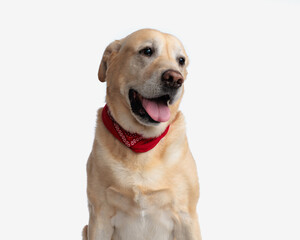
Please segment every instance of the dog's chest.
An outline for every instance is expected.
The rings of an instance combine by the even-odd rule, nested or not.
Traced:
[[[108,202],[116,209],[116,214],[112,217],[111,221],[115,231],[112,239],[115,240],[149,240],[147,239],[166,240],[173,239],[172,229],[173,231],[173,222],[171,208],[172,198],[170,192],[167,190],[160,190],[143,193],[137,189],[134,189],[134,196],[127,196],[111,188],[107,191]]]
[[[138,215],[134,215],[128,214],[122,211],[117,211],[116,215],[112,219],[112,223],[115,228],[112,240],[154,240],[169,240],[173,239],[172,235],[173,223],[171,219],[170,213],[164,211],[160,211],[150,212],[142,209]]]

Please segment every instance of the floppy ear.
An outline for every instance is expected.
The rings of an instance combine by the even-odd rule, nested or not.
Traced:
[[[103,54],[99,69],[98,73],[98,77],[101,82],[105,82],[106,80],[106,73],[109,63],[110,60],[113,53],[117,53],[119,50],[121,46],[121,45],[119,40],[115,40],[115,41],[108,45]]]

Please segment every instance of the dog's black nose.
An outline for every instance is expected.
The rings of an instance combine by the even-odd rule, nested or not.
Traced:
[[[184,81],[182,74],[177,71],[173,70],[166,70],[162,75],[162,80],[165,86],[171,88],[177,89],[177,88],[181,87]]]

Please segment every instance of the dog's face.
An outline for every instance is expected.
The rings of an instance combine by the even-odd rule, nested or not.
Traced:
[[[151,130],[155,136],[160,133],[174,118],[178,109],[179,103],[183,93],[183,84],[187,74],[186,68],[188,64],[188,59],[185,51],[180,41],[172,35],[162,33],[158,31],[149,29],[144,29],[136,32],[121,40],[115,41],[108,46],[105,51],[101,62],[98,75],[100,81],[107,81],[107,94],[106,99],[113,116],[120,125],[129,131],[142,133],[151,136],[146,130]]]

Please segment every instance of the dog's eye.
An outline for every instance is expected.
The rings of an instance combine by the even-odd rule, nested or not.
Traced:
[[[185,63],[185,58],[184,57],[180,57],[178,60],[179,63],[182,67]]]
[[[139,51],[139,53],[150,57],[151,55],[152,57],[153,52],[152,48],[148,47],[145,48]]]

